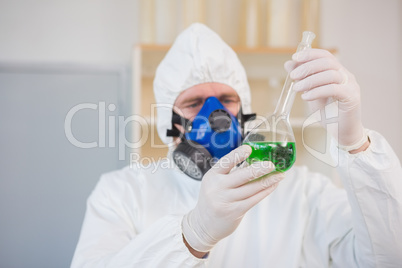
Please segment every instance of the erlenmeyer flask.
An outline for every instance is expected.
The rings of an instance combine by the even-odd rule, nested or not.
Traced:
[[[285,172],[293,165],[296,159],[296,150],[295,139],[293,131],[289,121],[290,112],[294,101],[295,95],[293,88],[293,83],[288,74],[279,100],[273,115],[265,118],[265,120],[256,127],[252,129],[244,139],[243,144],[247,144],[252,147],[252,152],[247,161],[250,164],[255,161],[271,161],[275,166],[275,171],[280,172]],[[312,42],[315,37],[314,33],[307,31],[303,33],[302,41],[298,44],[297,52],[310,48]]]

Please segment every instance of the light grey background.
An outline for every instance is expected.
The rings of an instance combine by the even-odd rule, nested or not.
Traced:
[[[0,0],[0,214],[0,267],[69,267],[83,219],[86,199],[95,185],[101,173],[113,170],[127,164],[118,160],[117,148],[79,149],[70,144],[64,135],[64,119],[69,110],[77,104],[105,101],[107,105],[113,103],[119,108],[113,112],[107,111],[107,116],[128,115],[131,101],[127,90],[130,84],[131,48],[139,39],[138,0],[18,0]],[[402,2],[398,0],[322,0],[320,41],[323,47],[336,48],[341,62],[357,77],[362,89],[363,111],[363,122],[365,126],[380,131],[389,141],[397,153],[402,158],[401,122],[402,78]],[[97,113],[93,110],[82,110],[73,119],[73,130],[76,137],[84,141],[96,141],[98,133]]]
[[[0,87],[1,91],[0,106],[1,137],[0,142],[0,166],[1,174],[0,185],[0,267],[68,267],[78,236],[85,210],[85,201],[102,173],[122,167],[129,161],[118,161],[118,147],[109,147],[108,123],[109,116],[117,119],[119,115],[124,115],[126,70],[120,67],[105,69],[89,66],[61,67],[49,64],[40,66],[12,65],[0,66]],[[72,107],[85,103],[97,105],[97,109],[82,109],[73,116],[71,126],[74,137],[81,142],[98,142],[100,103],[105,103],[106,148],[81,149],[70,143],[66,137],[64,124],[66,116]],[[117,105],[118,109],[112,112],[107,109],[109,104]],[[116,126],[116,132],[124,130]]]

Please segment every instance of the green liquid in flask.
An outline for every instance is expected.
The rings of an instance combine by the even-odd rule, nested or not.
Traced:
[[[256,161],[271,161],[275,166],[275,170],[280,172],[284,172],[290,169],[294,163],[296,159],[296,147],[294,142],[274,142],[259,141],[255,142],[249,142],[243,143],[248,145],[252,147],[252,152],[248,158],[247,157],[247,162],[250,164]]]
[[[295,92],[293,89],[293,81],[288,74],[286,79],[279,99],[273,115],[265,118],[262,122],[251,130],[244,139],[243,144],[251,145],[252,151],[246,162],[250,164],[256,161],[271,161],[275,166],[275,172],[284,172],[290,169],[296,160],[296,151],[294,134],[289,121],[289,117],[295,96]],[[298,46],[297,52],[311,48],[311,43],[315,37],[314,33],[305,30],[301,41]]]

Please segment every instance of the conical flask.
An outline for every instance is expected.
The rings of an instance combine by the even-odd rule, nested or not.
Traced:
[[[295,139],[293,131],[289,121],[289,117],[293,104],[295,96],[295,93],[293,89],[293,82],[288,74],[284,84],[283,89],[275,110],[273,114],[267,117],[256,127],[251,130],[242,143],[251,146],[252,152],[247,161],[250,164],[255,161],[271,161],[275,166],[275,171],[280,172],[284,172],[290,169],[296,160],[296,150]],[[311,48],[311,44],[315,37],[314,33],[307,31],[303,33],[302,41],[298,44],[297,52],[310,48]]]

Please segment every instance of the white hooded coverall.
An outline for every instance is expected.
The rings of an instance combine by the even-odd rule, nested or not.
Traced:
[[[336,188],[329,179],[319,174],[310,172],[306,167],[294,167],[286,173],[286,177],[274,192],[246,213],[241,223],[234,233],[220,241],[204,260],[193,256],[183,243],[181,220],[196,204],[201,183],[188,177],[175,167],[169,158],[145,166],[134,163],[129,167],[103,175],[87,202],[87,211],[71,267],[272,267],[343,267],[402,267],[402,174],[400,162],[385,139],[375,131],[369,131],[370,145],[366,151],[354,154],[338,150],[335,145],[331,145],[332,156],[339,157],[339,170],[345,189]],[[236,57],[218,36],[203,25],[195,24],[180,35],[158,69],[154,85],[157,101],[172,104],[180,92],[194,85],[205,82],[218,82],[228,84],[237,91],[241,99],[243,111],[250,112],[249,88],[242,68]],[[171,141],[164,135],[171,122],[171,111],[162,113],[158,109],[158,130],[163,142]],[[224,72],[217,62],[227,63],[228,58],[233,61]],[[171,74],[188,69],[182,76],[175,76]],[[221,50],[221,54],[209,50]],[[213,58],[207,56],[215,53]]]

